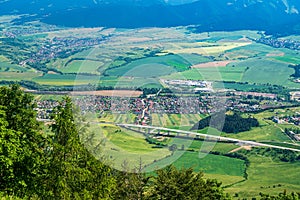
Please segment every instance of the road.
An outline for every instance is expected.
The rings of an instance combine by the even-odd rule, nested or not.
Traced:
[[[219,140],[234,142],[250,146],[256,146],[273,148],[277,149],[288,150],[298,152],[300,152],[300,149],[296,149],[292,148],[266,144],[252,141],[236,139],[234,138],[225,137],[213,135],[210,135],[199,133],[188,131],[173,129],[166,128],[162,127],[146,126],[141,125],[125,124],[115,124],[118,126],[126,128],[126,127],[131,128],[136,128],[153,129],[170,132],[182,134],[200,136],[198,137],[209,138]]]
[[[257,142],[232,138],[205,134],[188,131],[173,129],[166,128],[162,127],[148,126],[143,125],[125,124],[114,124],[121,127],[127,128],[125,127],[151,129],[152,129],[170,132],[183,134],[188,135],[193,135],[209,139],[213,139],[226,141],[235,142],[243,145],[254,146],[266,147],[278,149],[287,150],[298,152],[300,152],[300,149],[297,149],[279,146],[275,145],[271,145]],[[115,123],[103,123],[95,122],[91,122],[89,123],[96,124],[113,124]],[[38,120],[40,121],[47,122],[51,122],[51,120]]]

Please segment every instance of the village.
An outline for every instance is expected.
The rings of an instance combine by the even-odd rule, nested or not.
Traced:
[[[50,40],[45,42],[38,50],[36,53],[32,53],[27,59],[23,60],[19,63],[21,66],[25,66],[26,64],[30,64],[42,62],[47,62],[52,59],[61,58],[66,57],[75,53],[81,51],[86,48],[90,48],[92,46],[98,45],[102,43],[105,39],[105,37],[104,36],[100,36],[96,38],[87,38],[65,37],[56,37]]]
[[[280,39],[273,37],[262,37],[259,39],[255,40],[256,42],[264,44],[277,48],[286,48],[294,50],[300,50],[300,42],[295,40],[287,39]]]
[[[136,123],[144,125],[149,125],[151,118],[151,114],[198,114],[209,115],[223,110],[244,113],[255,113],[266,110],[293,106],[294,104],[279,98],[275,95],[265,93],[243,92],[230,92],[221,94],[208,93],[189,95],[185,95],[179,96],[168,94],[149,95],[146,97],[138,97],[96,96],[73,96],[72,98],[75,105],[80,109],[82,113],[98,113],[109,112],[117,114],[123,114],[132,113],[136,115]],[[39,119],[49,119],[52,111],[54,107],[58,106],[58,101],[54,100],[41,100],[37,102],[37,111]]]

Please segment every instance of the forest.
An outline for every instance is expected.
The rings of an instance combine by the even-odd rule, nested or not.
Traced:
[[[249,131],[252,127],[258,127],[259,123],[257,119],[251,117],[245,118],[244,118],[240,115],[236,113],[235,113],[231,115],[223,115],[219,113],[217,113],[205,118],[201,120],[196,124],[194,126],[191,130],[198,130],[203,129],[210,126],[211,127],[227,133],[237,133],[245,131]],[[222,122],[224,122],[224,126],[223,124]]]
[[[8,87],[0,87],[0,199],[192,199],[231,199],[232,197],[224,191],[221,183],[214,179],[203,179],[203,172],[195,172],[192,168],[186,169],[177,169],[171,165],[152,174],[144,174],[141,165],[133,171],[125,170],[128,163],[124,162],[124,171],[118,171],[106,165],[105,156],[100,161],[90,154],[81,138],[87,136],[86,123],[81,123],[83,119],[69,97],[65,97],[55,109],[52,114],[51,133],[46,133],[41,123],[36,120],[35,105],[33,96],[22,91],[19,85],[12,85]],[[299,199],[300,195],[296,193],[288,194],[284,192],[274,196],[261,193],[261,199]],[[93,150],[101,154],[101,148]]]

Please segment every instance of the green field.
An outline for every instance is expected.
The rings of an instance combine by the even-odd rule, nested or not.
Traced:
[[[300,58],[298,54],[298,56],[294,56],[286,55],[288,56],[275,57],[276,60],[281,61],[292,64],[300,64]]]
[[[239,91],[253,91],[257,90],[268,89],[268,86],[260,84],[252,84],[240,83],[222,82],[214,82],[213,84],[213,88],[220,89],[226,88],[227,89],[233,89]]]
[[[254,57],[265,57],[267,54],[276,50],[275,48],[263,44],[257,43],[253,43],[251,44],[246,46],[238,47],[237,48],[226,51],[226,53],[232,53],[241,56],[242,58],[247,57],[253,58]]]
[[[288,191],[298,191],[300,183],[298,177],[300,174],[299,169],[300,163],[289,163],[274,161],[270,158],[257,155],[252,155],[248,156],[250,160],[250,167],[247,169],[248,179],[244,180],[245,164],[243,160],[217,155],[198,153],[199,149],[205,150],[204,146],[213,146],[212,150],[224,153],[228,153],[232,150],[237,148],[238,146],[228,143],[218,143],[203,141],[188,141],[184,139],[174,138],[169,141],[169,145],[173,144],[177,144],[179,150],[182,144],[189,144],[185,150],[189,149],[189,151],[176,150],[173,155],[167,148],[159,149],[153,149],[151,145],[146,142],[143,135],[130,131],[121,129],[112,125],[101,125],[101,131],[105,137],[104,154],[112,160],[113,166],[120,169],[120,165],[126,160],[133,164],[130,166],[137,166],[141,158],[143,165],[146,165],[145,171],[149,172],[166,166],[172,164],[179,168],[183,167],[186,168],[192,167],[197,171],[203,171],[206,178],[215,178],[223,182],[223,186],[226,186],[225,190],[234,196],[243,197],[249,197],[258,196],[259,192],[275,194],[286,189]],[[98,135],[96,141],[101,137]],[[281,176],[285,176],[284,180]],[[100,130],[98,127],[98,133]]]
[[[275,162],[267,157],[257,155],[250,157],[250,166],[247,171],[248,175],[248,179],[244,182],[234,185],[225,190],[233,194],[238,193],[240,197],[246,198],[259,197],[259,192],[270,194],[277,194],[286,190],[287,192],[298,191],[300,190],[300,179],[299,181],[300,171],[299,172],[300,162],[294,163]]]
[[[154,79],[150,78],[146,79],[138,77],[133,78],[131,77],[103,77],[95,75],[86,75],[66,74],[45,74],[45,75],[32,78],[28,77],[28,78],[23,80],[31,80],[35,81],[40,84],[45,85],[69,86],[78,85],[88,85],[86,84],[98,85],[101,87],[126,88],[131,89],[133,88],[144,87],[161,87],[161,85],[157,79]],[[17,76],[15,79],[19,78]],[[18,75],[20,74],[15,74]]]
[[[43,74],[39,72],[22,72],[24,73],[20,72],[0,72],[1,81],[2,80],[13,81],[28,80],[32,80],[41,76]]]
[[[1,61],[2,60],[0,56],[0,58],[0,72],[23,72],[28,71],[28,69],[24,67],[22,67],[18,65],[9,63],[10,62],[5,61]]]
[[[100,73],[96,70],[99,68],[103,65],[103,63],[99,61],[85,60],[73,60],[64,67],[60,69],[63,73],[85,73],[96,74]]]
[[[132,169],[138,166],[141,159],[143,165],[147,165],[151,163],[155,160],[161,159],[171,154],[169,150],[165,148],[162,149],[152,148],[154,146],[146,142],[144,135],[138,133],[126,130],[121,129],[113,125],[102,125],[99,127],[94,127],[95,138],[94,139],[94,145],[101,142],[104,144],[100,146],[102,146],[104,156],[111,160],[114,168],[121,169],[121,165],[125,161],[129,162],[129,165]],[[96,157],[103,156],[103,155],[95,155]]]
[[[106,73],[111,76],[116,76],[135,77],[157,77],[161,75],[169,74],[173,72],[174,72],[173,68],[169,66],[161,64],[155,63],[151,64],[142,64],[138,66],[133,67],[131,66],[126,66],[115,69],[107,70]]]
[[[193,167],[195,171],[202,171],[208,174],[217,174],[234,176],[238,176],[242,177],[244,174],[245,166],[244,161],[237,159],[227,157],[223,156],[218,156],[209,154],[205,154],[196,152],[186,152],[182,154],[180,151],[176,151],[173,156],[164,159],[156,162],[145,169],[148,170],[154,170],[158,167],[164,166],[171,163],[178,168],[182,168],[182,167],[186,168]],[[173,157],[179,157],[178,159],[174,159]]]
[[[168,55],[164,56],[150,57],[137,60],[123,66],[118,67],[114,68],[108,69],[105,73],[110,76],[121,76],[144,77],[157,77],[173,73],[174,72],[187,70],[191,64],[182,57],[177,55]],[[122,65],[124,63],[118,63]]]
[[[68,85],[69,86],[77,85],[90,84],[88,83],[94,84],[99,82],[99,77],[97,76],[78,75],[74,74],[45,74],[45,75],[34,78],[33,81],[35,81],[40,84],[47,85],[53,85],[64,86]]]
[[[198,150],[204,151],[208,150],[210,151],[214,151],[224,153],[228,153],[233,150],[238,148],[240,147],[236,145],[231,143],[225,143],[217,142],[219,143],[207,141],[193,140],[193,141],[189,147],[188,148],[189,150],[200,151]]]
[[[288,67],[288,64],[282,62],[265,59],[256,59],[250,59],[243,61],[234,62],[230,64],[225,67],[217,67],[205,68],[193,69],[182,72],[177,72],[170,75],[165,76],[162,78],[169,79],[184,79],[199,80],[222,81],[227,81],[244,82],[260,84],[264,84],[281,85],[289,87],[299,87],[299,85],[291,81],[290,77],[294,72],[293,68]]]
[[[130,124],[134,124],[135,122],[136,115],[132,114],[133,113],[123,114],[113,114],[108,112],[104,112],[104,113],[100,115],[98,120],[101,122],[105,122],[120,123]]]
[[[105,156],[109,157],[113,167],[120,169],[121,164],[126,160],[130,163],[132,167],[137,166],[141,160],[146,167],[144,170],[148,172],[173,164],[178,168],[184,167],[185,168],[192,167],[197,171],[203,171],[205,174],[205,178],[214,178],[222,182],[225,190],[234,196],[243,197],[248,197],[259,196],[259,192],[275,194],[286,189],[288,191],[296,191],[300,190],[298,177],[300,174],[299,170],[300,165],[299,162],[293,163],[288,163],[276,161],[269,157],[251,154],[245,154],[250,159],[250,166],[247,170],[248,177],[245,181],[244,174],[246,167],[243,160],[217,155],[199,153],[199,151],[213,151],[223,153],[228,153],[240,147],[232,143],[219,143],[207,141],[192,140],[188,140],[180,138],[169,138],[166,142],[169,146],[176,143],[178,150],[173,153],[166,148],[157,149],[147,142],[142,134],[122,129],[112,125],[101,125],[101,129],[97,128],[95,132],[99,134],[94,139],[95,144],[103,139],[102,135],[106,141],[103,147]],[[287,146],[287,144],[281,142],[291,142],[281,131],[278,125],[266,119],[276,113],[279,115],[290,115],[298,111],[300,108],[292,108],[288,109],[279,109],[272,111],[267,111],[253,115],[260,121],[261,126],[250,131],[236,134],[228,134],[227,137],[234,137],[247,140],[253,140],[265,142],[269,141],[276,145]],[[115,115],[105,113],[100,120],[108,121],[117,121],[120,123],[124,123],[134,119],[134,115],[129,114]],[[164,115],[160,118],[156,114],[156,120],[163,119],[172,127],[173,123],[177,124],[184,118],[183,122],[193,116],[187,115]],[[209,134],[221,134],[215,130],[210,130]],[[209,129],[204,129],[199,131],[206,134]],[[244,149],[237,152],[244,154]],[[194,115],[193,117],[198,118],[204,117]],[[162,123],[160,120],[156,123]],[[281,176],[285,176],[284,180]]]
[[[245,140],[251,140],[260,142],[267,141],[276,141],[287,142],[291,142],[291,141],[279,128],[274,125],[271,125],[267,126],[262,126],[257,128],[253,128],[252,130],[236,134],[222,134],[225,136]]]
[[[63,95],[33,95],[35,100],[38,101],[52,100],[57,101],[62,101],[65,96]]]
[[[152,126],[163,127],[173,128],[176,127],[176,128],[181,127],[191,127],[203,117],[203,115],[197,114],[152,114],[151,117],[152,121],[151,122]]]
[[[247,61],[236,63],[237,67],[248,67],[248,69],[244,74],[241,80],[241,82],[257,83],[267,83],[281,85],[286,85],[289,81],[290,75],[294,74],[294,70],[288,67],[288,65],[280,62],[275,62],[270,60],[262,59],[252,59]]]
[[[212,61],[212,59],[206,56],[201,55],[197,54],[176,54],[185,60],[192,65],[196,65],[196,64],[208,62]]]
[[[193,69],[182,72],[177,72],[167,76],[162,77],[168,79],[180,79],[199,80],[220,81],[233,81],[240,82],[246,69],[246,67],[238,67],[240,68],[234,67],[212,67],[210,68],[205,68]]]

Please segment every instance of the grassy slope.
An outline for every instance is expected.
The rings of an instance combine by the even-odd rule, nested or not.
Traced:
[[[260,156],[251,156],[250,159],[251,164],[247,172],[250,178],[245,182],[239,183],[225,190],[232,193],[239,193],[239,196],[248,197],[259,196],[259,192],[274,194],[277,194],[286,190],[289,192],[292,191],[300,191],[300,182],[299,178],[300,174],[299,167],[300,167],[300,163],[291,163],[275,162],[268,158]],[[278,187],[279,183],[283,186]]]
[[[202,171],[209,174],[217,174],[235,176],[242,176],[245,168],[244,161],[237,159],[220,156],[213,155],[200,153],[196,152],[186,152],[182,153],[181,151],[176,151],[173,156],[164,159],[156,162],[146,168],[148,169],[156,169],[157,167],[164,166],[171,163],[178,168],[184,167],[185,168],[193,167],[195,171]],[[177,159],[175,158],[180,157]]]
[[[134,61],[124,66],[107,70],[106,73],[111,76],[125,76],[146,77],[156,77],[172,73],[178,71],[183,71],[187,69],[191,64],[182,57],[177,55],[165,55],[167,56],[162,56],[145,58]]]
[[[93,139],[99,142],[104,140],[104,144],[102,145],[103,151],[105,156],[112,160],[112,166],[117,169],[121,169],[121,164],[125,161],[129,162],[129,167],[133,168],[138,166],[141,158],[143,165],[149,164],[156,160],[161,159],[165,157],[171,153],[168,149],[158,149],[152,148],[152,145],[145,141],[145,137],[141,134],[126,130],[121,129],[113,125],[102,125],[94,128],[94,133],[96,133],[96,138]]]
[[[103,65],[103,63],[98,61],[94,61],[86,60],[82,61],[78,60],[74,60],[65,67],[60,70],[64,73],[86,73],[97,74],[97,69]]]

